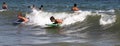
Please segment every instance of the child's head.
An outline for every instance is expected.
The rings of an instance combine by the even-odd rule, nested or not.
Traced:
[[[75,7],[78,5],[75,3],[74,6]]]
[[[55,22],[55,19],[52,15],[50,18],[51,22]]]

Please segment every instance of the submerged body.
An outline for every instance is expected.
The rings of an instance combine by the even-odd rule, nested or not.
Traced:
[[[18,16],[18,20],[14,22],[14,25],[17,25],[23,23],[27,23],[28,22],[28,18],[24,17],[23,17],[21,12],[19,12],[17,18]]]

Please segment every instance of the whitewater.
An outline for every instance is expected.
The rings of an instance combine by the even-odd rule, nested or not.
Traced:
[[[29,22],[26,24],[31,25],[36,25],[43,26],[43,27],[47,24],[52,24],[52,23],[49,18],[52,16],[53,16],[57,19],[62,19],[63,20],[63,24],[62,22],[61,26],[69,25],[73,24],[77,22],[83,22],[87,17],[88,16],[99,16],[100,14],[101,17],[99,21],[100,26],[101,25],[105,25],[114,23],[116,19],[116,16],[114,14],[114,10],[110,10],[104,11],[100,10],[96,11],[84,11],[80,10],[75,13],[59,12],[61,13],[51,12],[47,12],[35,9],[34,10],[33,8],[31,13],[26,13],[26,17],[29,18]],[[108,13],[113,13],[111,14],[106,14]]]

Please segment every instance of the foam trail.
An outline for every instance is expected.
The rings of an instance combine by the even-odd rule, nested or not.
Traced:
[[[41,11],[43,12],[37,10],[33,10],[33,12],[29,14],[26,14],[26,18],[27,16],[30,20],[29,24],[33,24],[43,26],[46,24],[51,24],[52,22],[48,19],[52,16],[53,16],[57,19],[63,19],[63,23],[62,26],[71,24],[79,21],[79,22],[83,21],[86,17],[88,15],[92,13],[88,11],[82,11],[79,13],[67,13],[65,12],[59,13],[45,12]]]
[[[31,21],[27,24],[32,24],[36,25],[45,26],[45,24],[52,24],[52,23],[49,18],[52,16],[53,16],[57,19],[63,19],[63,24],[61,26],[73,24],[77,22],[81,22],[85,20],[87,16],[88,15],[92,15],[91,11],[79,11],[79,13],[68,13],[64,12],[58,13],[47,12],[39,11],[35,9],[33,9],[33,12],[29,14],[26,14],[26,18],[27,16],[30,20]],[[114,10],[109,10],[105,11],[99,10],[95,12],[97,13],[95,14],[101,15],[101,17],[99,21],[100,21],[100,25],[105,25],[110,24],[115,22],[116,18],[116,16],[114,14]]]
[[[102,13],[109,12],[110,13],[111,12],[115,12],[115,10],[113,9],[109,9],[111,10],[97,10],[96,12]]]
[[[110,24],[115,22],[116,18],[116,16],[115,15],[111,16],[106,14],[102,14],[101,17],[100,21],[100,25],[105,25]]]

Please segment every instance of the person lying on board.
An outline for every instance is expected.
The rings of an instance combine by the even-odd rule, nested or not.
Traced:
[[[50,18],[51,22],[53,22],[53,24],[62,24],[63,20],[61,19],[55,19],[52,15]]]
[[[17,18],[18,16],[19,21],[18,19],[18,22],[23,22],[24,23],[28,22],[28,18],[24,17],[23,17],[21,12],[19,12]]]

